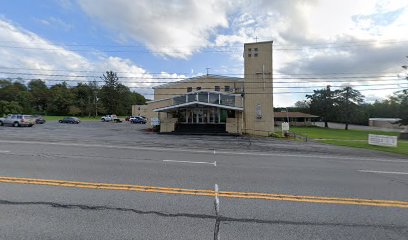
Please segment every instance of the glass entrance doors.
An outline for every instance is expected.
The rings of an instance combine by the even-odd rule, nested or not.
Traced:
[[[219,108],[190,108],[188,109],[180,109],[180,115],[182,115],[182,117],[178,120],[182,123],[201,124],[215,124],[224,123],[220,121],[220,117],[221,111]]]

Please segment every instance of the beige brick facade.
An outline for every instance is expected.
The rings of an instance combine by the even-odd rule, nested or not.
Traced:
[[[210,128],[214,126],[224,128],[226,132],[236,134],[246,134],[266,136],[270,135],[274,130],[273,97],[273,83],[272,74],[273,70],[272,51],[272,42],[260,42],[244,44],[244,78],[229,77],[216,75],[205,75],[191,78],[154,87],[154,100],[142,106],[138,105],[132,107],[132,115],[142,115],[147,117],[149,121],[153,118],[160,118],[160,132],[173,132],[186,125],[204,126]]]
[[[244,102],[244,127],[243,132],[249,134],[267,136],[274,131],[273,100],[273,83],[272,74],[273,70],[272,63],[272,42],[262,42],[260,43],[249,43],[244,45],[244,64],[245,72],[244,89],[245,93]]]

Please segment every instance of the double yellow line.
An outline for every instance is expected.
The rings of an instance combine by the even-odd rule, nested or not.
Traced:
[[[216,192],[213,190],[209,190],[174,188],[147,186],[120,184],[97,183],[89,182],[82,182],[59,180],[51,180],[26,178],[4,177],[0,177],[0,183],[26,184],[51,186],[90,189],[111,190],[146,192],[155,193],[188,195],[214,197],[218,194],[218,197],[245,199],[272,200],[296,202],[317,203],[330,204],[357,205],[383,207],[408,208],[408,201],[381,200],[350,198],[322,197],[320,196],[305,196],[281,194],[258,193],[250,192],[238,192],[222,191]]]

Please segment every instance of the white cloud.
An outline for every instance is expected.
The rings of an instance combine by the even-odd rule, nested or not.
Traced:
[[[86,82],[94,80],[98,76],[109,70],[117,72],[121,82],[135,91],[144,94],[149,98],[152,91],[151,87],[158,84],[154,82],[156,78],[164,78],[160,81],[169,81],[185,77],[174,74],[165,73],[165,72],[155,75],[151,74],[128,59],[124,59],[119,57],[112,57],[101,54],[99,58],[95,61],[90,60],[79,54],[56,45],[46,40],[35,34],[13,24],[5,20],[0,19],[0,39],[4,45],[0,50],[0,59],[2,59],[0,66],[0,77],[9,78],[16,78],[21,77],[28,80],[36,78],[56,80],[82,80]],[[77,75],[96,75],[96,77],[78,78]],[[55,81],[49,81],[49,84],[55,84]],[[73,86],[78,81],[72,81]]]
[[[73,3],[71,2],[74,0],[57,0],[56,2],[63,8],[67,10],[71,9],[73,7]]]
[[[67,32],[73,30],[73,25],[69,24],[58,18],[52,17],[50,17],[46,19],[34,19],[37,21],[42,24],[46,26],[50,26],[56,29],[62,29]]]
[[[64,48],[54,45],[46,40],[31,32],[25,30],[9,22],[0,19],[0,39],[4,42],[0,52],[0,56],[2,60],[1,65],[3,67],[14,67],[19,66],[30,69],[36,69],[40,72],[44,70],[64,69],[73,71],[85,68],[90,68],[90,64],[85,58],[78,54],[64,49]]]
[[[375,73],[380,76],[382,72],[391,73],[395,79],[400,70],[400,65],[404,62],[403,58],[405,54],[402,50],[407,48],[408,38],[406,34],[408,27],[408,5],[407,1],[359,0],[331,1],[268,1],[244,1],[240,9],[241,13],[239,17],[231,21],[232,34],[219,35],[215,41],[217,45],[231,45],[255,40],[255,35],[260,40],[274,40],[275,49],[274,56],[274,72],[295,79],[299,77],[298,73],[309,74],[346,73]],[[292,92],[313,91],[310,87],[328,84],[322,82],[318,84],[302,84],[309,88],[291,89],[275,89],[275,106],[282,106],[303,99],[306,94],[281,94],[277,92],[294,91]],[[363,80],[348,83],[353,85],[362,84],[373,85],[357,88],[361,90],[382,87],[374,85],[387,83],[392,85],[384,86],[382,91],[365,91],[369,96],[376,95],[379,99],[389,95],[396,89],[384,89],[388,88],[399,88],[398,80],[385,82]],[[238,61],[243,61],[236,55]]]
[[[132,90],[144,95],[148,98],[152,99],[153,91],[152,86],[163,84],[166,82],[181,80],[187,76],[174,74],[164,72],[158,73],[149,73],[144,69],[134,64],[131,60],[127,59],[123,59],[118,57],[108,57],[102,62],[95,66],[102,71],[102,72],[107,69],[117,72],[118,77],[121,79],[121,83],[131,88]]]
[[[204,49],[214,47],[231,49],[231,56],[238,63],[233,66],[219,66],[227,70],[237,72],[243,69],[242,48],[243,43],[255,41],[273,40],[275,45],[274,60],[275,73],[295,78],[300,73],[312,74],[365,72],[369,73],[390,72],[398,73],[405,62],[403,49],[407,49],[408,38],[406,34],[408,27],[408,3],[404,0],[348,0],[340,1],[306,0],[257,0],[210,0],[206,1],[192,0],[176,0],[172,1],[146,0],[133,1],[129,0],[102,0],[98,1],[86,0],[76,0],[82,10],[95,21],[113,32],[113,38],[119,42],[138,42],[144,45],[152,52],[163,57],[187,58]],[[104,55],[96,62],[41,39],[47,48],[53,48],[50,52],[19,49],[0,49],[0,55],[7,64],[30,66],[37,68],[64,69],[80,69],[86,68],[105,71],[109,66],[119,72],[132,72],[139,76],[155,77],[136,65],[131,60],[111,57]],[[293,102],[304,98],[304,94],[276,95],[277,104]],[[33,34],[5,22],[23,35],[24,46],[33,46]],[[17,39],[22,38],[9,29],[0,33],[0,37]],[[60,0],[61,4],[72,7],[72,2],[65,0]],[[385,91],[377,91],[378,98],[390,93]],[[0,22],[1,29],[9,27]],[[6,37],[9,30],[11,35]],[[368,93],[375,95],[374,91]]]
[[[134,1],[120,0],[114,1],[104,0],[100,0],[96,2],[92,0],[79,0],[79,4],[86,13],[97,21],[109,28],[119,35],[117,40],[129,39],[143,43],[153,52],[159,55],[182,58],[186,58],[209,44],[209,38],[215,34],[217,28],[224,28],[228,27],[227,13],[232,4],[225,1],[219,0],[199,1],[201,0],[188,1],[162,1],[142,0]]]

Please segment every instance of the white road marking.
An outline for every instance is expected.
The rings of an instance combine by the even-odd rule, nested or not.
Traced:
[[[375,173],[391,174],[404,175],[408,175],[408,172],[399,172],[383,171],[367,170],[357,170],[360,172]]]
[[[49,145],[53,145],[67,147],[71,146],[80,147],[94,147],[101,148],[124,149],[136,150],[157,151],[178,152],[199,153],[203,153],[205,154],[212,153],[215,151],[207,150],[192,149],[172,148],[144,147],[130,146],[109,145],[95,144],[82,144],[63,142],[44,142],[22,141],[0,140],[0,142],[7,143],[21,143],[26,144]],[[349,157],[342,156],[322,155],[316,155],[294,154],[270,153],[263,153],[247,151],[248,152],[228,151],[217,151],[217,154],[222,155],[237,155],[260,156],[271,156],[294,157],[302,158],[325,159],[347,160],[362,161],[385,162],[408,163],[408,160],[404,159],[399,159],[387,160],[376,158],[360,158],[351,156]]]
[[[0,153],[9,153],[11,151],[4,150],[0,150]]]
[[[172,160],[163,160],[163,162],[170,162],[181,163],[185,163],[200,164],[207,164],[216,166],[216,162],[202,162],[188,161]]]
[[[218,218],[219,212],[220,207],[219,209],[219,207],[220,203],[218,195],[219,189],[218,184],[215,184],[214,188],[215,194],[215,203],[214,201],[216,215]]]

